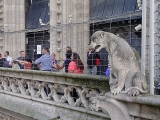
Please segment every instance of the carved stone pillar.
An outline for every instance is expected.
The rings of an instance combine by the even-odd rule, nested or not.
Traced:
[[[80,56],[82,60],[86,67],[86,60],[87,46],[89,42],[89,24],[83,23],[89,21],[89,0],[78,0],[80,1],[74,0],[56,0],[52,1],[52,0],[50,2],[50,23],[51,27],[50,36],[50,51],[55,53],[57,55],[57,59],[61,58],[59,57],[65,58],[66,48],[67,46],[71,46],[71,47],[75,53],[76,51]]]
[[[3,50],[7,51],[6,50],[10,52],[10,55],[14,58],[18,56],[19,56],[19,51],[24,50],[25,50],[25,33],[13,33],[16,31],[24,30],[25,28],[25,0],[6,0],[3,2],[4,14],[4,23],[3,23],[5,35],[4,37],[5,41],[5,49]],[[7,34],[6,33],[6,32],[11,32]]]

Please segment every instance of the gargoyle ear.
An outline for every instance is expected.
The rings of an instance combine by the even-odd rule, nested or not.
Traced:
[[[104,36],[104,32],[102,32],[101,35],[102,39]]]

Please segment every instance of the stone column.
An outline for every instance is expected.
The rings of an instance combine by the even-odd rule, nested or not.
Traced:
[[[0,53],[3,53],[4,49],[4,37],[3,30],[4,28],[3,26],[3,22],[4,18],[3,20],[4,14],[3,16],[4,11],[3,6],[3,0],[0,0]]]
[[[19,51],[24,50],[25,50],[25,33],[20,33],[20,31],[25,29],[25,1],[23,0],[6,0],[3,2],[4,12],[4,27],[5,33],[4,31],[5,37],[4,36],[5,44],[5,49],[3,50],[7,51],[6,50],[10,52],[10,56],[14,58],[19,56]],[[6,33],[7,32],[9,33]]]
[[[71,47],[75,53],[76,51],[80,56],[82,60],[86,67],[86,58],[87,46],[89,42],[89,24],[85,24],[83,23],[89,21],[89,0],[56,0],[54,1],[50,0],[50,25],[52,29],[50,31],[50,48],[51,52],[53,52],[57,55],[57,59],[61,58],[59,57],[65,58],[66,48],[67,46],[71,46]],[[62,63],[62,62],[63,61],[59,62]]]

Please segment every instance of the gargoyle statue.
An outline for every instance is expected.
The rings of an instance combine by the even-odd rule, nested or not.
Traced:
[[[95,48],[97,52],[101,49],[105,47],[109,55],[109,62],[111,67],[110,74],[111,72],[110,79],[110,85],[111,93],[114,95],[121,93],[127,93],[131,96],[135,96],[140,94],[143,93],[147,93],[147,85],[145,77],[142,72],[141,72],[139,67],[138,62],[132,49],[129,45],[124,39],[117,36],[111,33],[106,32],[102,31],[98,31],[94,33],[91,38],[91,44],[92,48]],[[122,91],[123,89],[124,87],[124,91]]]

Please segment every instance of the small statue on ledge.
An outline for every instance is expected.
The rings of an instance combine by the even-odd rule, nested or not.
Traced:
[[[138,62],[132,49],[129,45],[124,39],[117,36],[111,33],[106,32],[102,31],[98,31],[94,33],[91,38],[91,44],[92,48],[96,48],[96,52],[105,47],[109,55],[109,63],[111,67],[110,72],[111,73],[110,78],[110,85],[111,93],[114,95],[121,93],[128,93],[128,95],[133,96],[137,96],[141,94],[147,93],[147,85],[145,77],[142,72],[141,72],[139,67]]]

